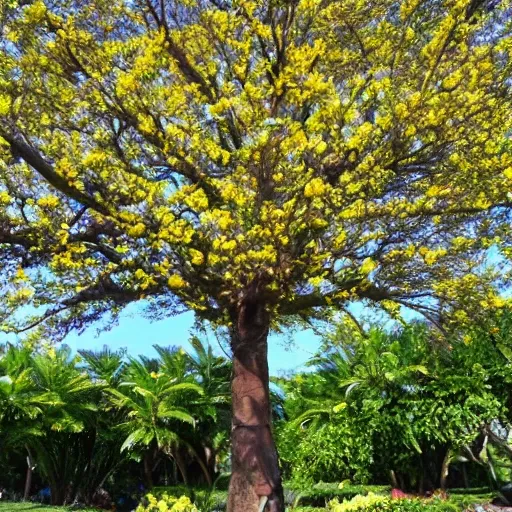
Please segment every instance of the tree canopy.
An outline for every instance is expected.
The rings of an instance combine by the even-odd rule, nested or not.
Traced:
[[[163,316],[192,308],[199,316],[226,325],[230,312],[247,294],[259,294],[276,323],[287,315],[311,316],[317,309],[367,297],[392,311],[405,304],[432,318],[457,302],[494,306],[502,300],[486,285],[506,276],[484,266],[486,250],[496,244],[509,256],[512,161],[510,150],[510,1],[488,3],[475,0],[281,1],[231,0],[97,0],[85,3],[72,0],[9,1],[2,6],[3,35],[0,44],[0,250],[4,329],[19,331],[40,324],[66,332],[109,314],[113,319],[127,303],[150,297],[150,312]],[[25,305],[38,307],[35,317],[14,313]]]

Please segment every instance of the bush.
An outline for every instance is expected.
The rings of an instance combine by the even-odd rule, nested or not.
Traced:
[[[463,509],[450,502],[437,499],[428,500],[412,499],[397,499],[393,500],[388,497],[372,494],[365,496],[357,496],[349,501],[341,503],[337,500],[330,501],[328,508],[329,512],[458,512]]]
[[[164,493],[159,499],[150,493],[146,497],[147,505],[142,504],[137,507],[136,512],[199,512],[195,506],[187,496],[182,496],[179,498]]]
[[[183,485],[179,485],[175,486],[166,486],[154,487],[152,491],[153,496],[159,499],[165,494],[175,496],[187,496],[201,511],[215,509],[225,509],[227,501],[227,492],[228,491],[202,487],[190,487]]]
[[[321,482],[316,484],[309,489],[305,490],[300,489],[295,489],[296,493],[293,501],[295,505],[315,507],[323,507],[330,501],[334,499],[343,500],[349,500],[359,495],[365,496],[369,494],[384,494],[389,495],[391,488],[388,486],[364,485],[347,485],[341,486],[337,483],[327,483]]]
[[[307,427],[303,428],[299,427],[292,422],[281,427],[278,432],[278,440],[280,456],[285,467],[285,476],[303,484],[307,484],[324,479],[330,481],[339,481],[347,479],[359,483],[367,483],[371,476],[370,472],[373,462],[373,448],[371,442],[371,433],[368,428],[363,429],[357,419],[350,417],[342,411],[332,421],[317,428]]]

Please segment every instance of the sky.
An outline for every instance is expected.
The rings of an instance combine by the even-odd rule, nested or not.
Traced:
[[[154,345],[183,347],[186,351],[191,348],[189,341],[192,334],[198,334],[194,327],[194,312],[187,312],[177,316],[155,321],[150,320],[142,314],[142,303],[132,303],[120,315],[119,323],[109,330],[100,331],[98,327],[102,324],[93,324],[80,334],[72,332],[63,341],[75,352],[82,349],[89,350],[99,350],[106,344],[111,350],[126,349],[129,356],[157,357]],[[268,357],[270,375],[279,376],[307,369],[306,363],[315,355],[320,346],[321,338],[310,329],[299,331],[289,332],[281,335],[273,334],[269,337],[269,352]],[[360,303],[353,303],[347,308],[359,319],[377,319],[376,311],[370,312]],[[201,339],[210,343],[215,353],[222,355],[222,349],[213,333],[206,336],[200,335]],[[0,333],[0,344],[7,342],[15,342],[17,337]],[[404,317],[409,319],[417,315],[404,311]],[[385,321],[381,318],[380,325],[385,325]]]
[[[80,335],[72,333],[63,341],[74,350],[85,349],[95,350],[107,345],[112,349],[126,348],[129,355],[157,356],[152,345],[171,346],[180,346],[186,350],[191,347],[188,341],[193,332],[194,314],[189,312],[173,317],[157,321],[151,321],[143,317],[140,313],[140,306],[134,304],[126,308],[118,325],[107,331],[101,332],[98,336],[97,327],[92,326]],[[304,368],[306,363],[314,354],[319,347],[320,339],[311,330],[299,331],[290,336],[286,335],[272,335],[269,340],[269,370],[272,375],[279,375],[285,372],[296,371]],[[209,335],[207,339],[217,353],[222,354],[217,340],[213,335]]]
[[[83,334],[72,333],[63,341],[74,350],[84,349],[95,350],[100,349],[106,344],[112,349],[126,348],[129,355],[134,356],[142,355],[151,357],[157,355],[153,345],[184,347],[185,351],[190,348],[189,339],[192,334],[198,334],[194,329],[194,314],[190,312],[158,321],[150,321],[141,314],[141,304],[134,303],[126,308],[122,314],[118,325],[107,331],[102,332],[98,335],[97,326],[91,326]],[[299,330],[281,335],[272,334],[269,338],[269,366],[270,374],[276,376],[305,369],[307,361],[312,358],[320,347],[321,338],[310,329],[299,331]],[[374,311],[365,308],[361,302],[349,304],[348,308],[352,314],[360,319],[380,320],[379,324],[387,327],[386,316],[380,316]],[[214,335],[210,333],[204,340],[209,342],[216,353],[222,356],[222,351],[217,340]],[[413,312],[403,310],[404,319],[410,320],[418,315]]]

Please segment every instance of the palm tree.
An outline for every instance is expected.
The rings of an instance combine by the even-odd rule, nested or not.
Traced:
[[[229,441],[228,433],[231,423],[231,395],[230,391],[231,361],[224,357],[215,355],[210,344],[203,343],[198,337],[194,336],[190,339],[192,350],[187,354],[189,371],[203,388],[204,393],[197,402],[198,410],[198,417],[197,434],[194,439],[190,439],[190,444],[197,445],[197,456],[203,458],[208,473],[207,482],[213,481],[217,475],[217,457],[220,452],[227,452]]]
[[[81,350],[78,352],[83,359],[90,374],[93,378],[111,387],[116,387],[121,382],[126,363],[125,359],[127,350],[123,349],[116,351],[111,350],[106,344],[101,351]]]
[[[31,358],[31,377],[37,391],[46,394],[50,397],[40,418],[40,423],[43,435],[33,438],[30,442],[38,467],[49,483],[51,491],[52,504],[59,505],[71,501],[75,498],[82,480],[89,466],[95,440],[95,425],[102,386],[93,382],[87,372],[78,368],[79,358],[72,355],[70,348],[65,345],[56,350],[52,349],[44,353],[37,354]]]
[[[108,388],[111,405],[126,413],[125,421],[117,427],[125,434],[121,450],[142,450],[145,476],[148,487],[152,487],[152,473],[156,457],[161,452],[172,455],[174,448],[183,442],[181,433],[184,424],[195,426],[195,420],[188,408],[189,401],[204,393],[200,385],[194,382],[187,381],[184,374],[173,375],[155,371],[153,364],[130,358],[121,382],[117,388]],[[167,373],[171,367],[167,366]]]
[[[125,459],[124,454],[120,451],[123,441],[116,430],[116,426],[124,421],[125,413],[113,407],[106,393],[102,391],[98,407],[101,414],[97,414],[94,426],[94,444],[87,470],[81,481],[80,490],[80,499],[87,505],[92,504],[95,492],[102,488],[106,480],[118,469]],[[105,345],[101,351],[81,350],[79,353],[92,380],[98,384],[105,387],[117,388],[122,381],[126,365],[126,353],[124,349],[115,352]]]

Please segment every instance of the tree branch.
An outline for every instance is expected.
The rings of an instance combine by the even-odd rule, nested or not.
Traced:
[[[5,128],[0,128],[0,136],[10,145],[11,149],[17,154],[29,165],[49,183],[55,188],[67,196],[77,201],[83,205],[89,207],[102,214],[108,215],[107,209],[90,196],[85,194],[69,184],[66,179],[58,174],[50,163],[35,149],[22,139],[19,135],[15,135],[6,131]]]

